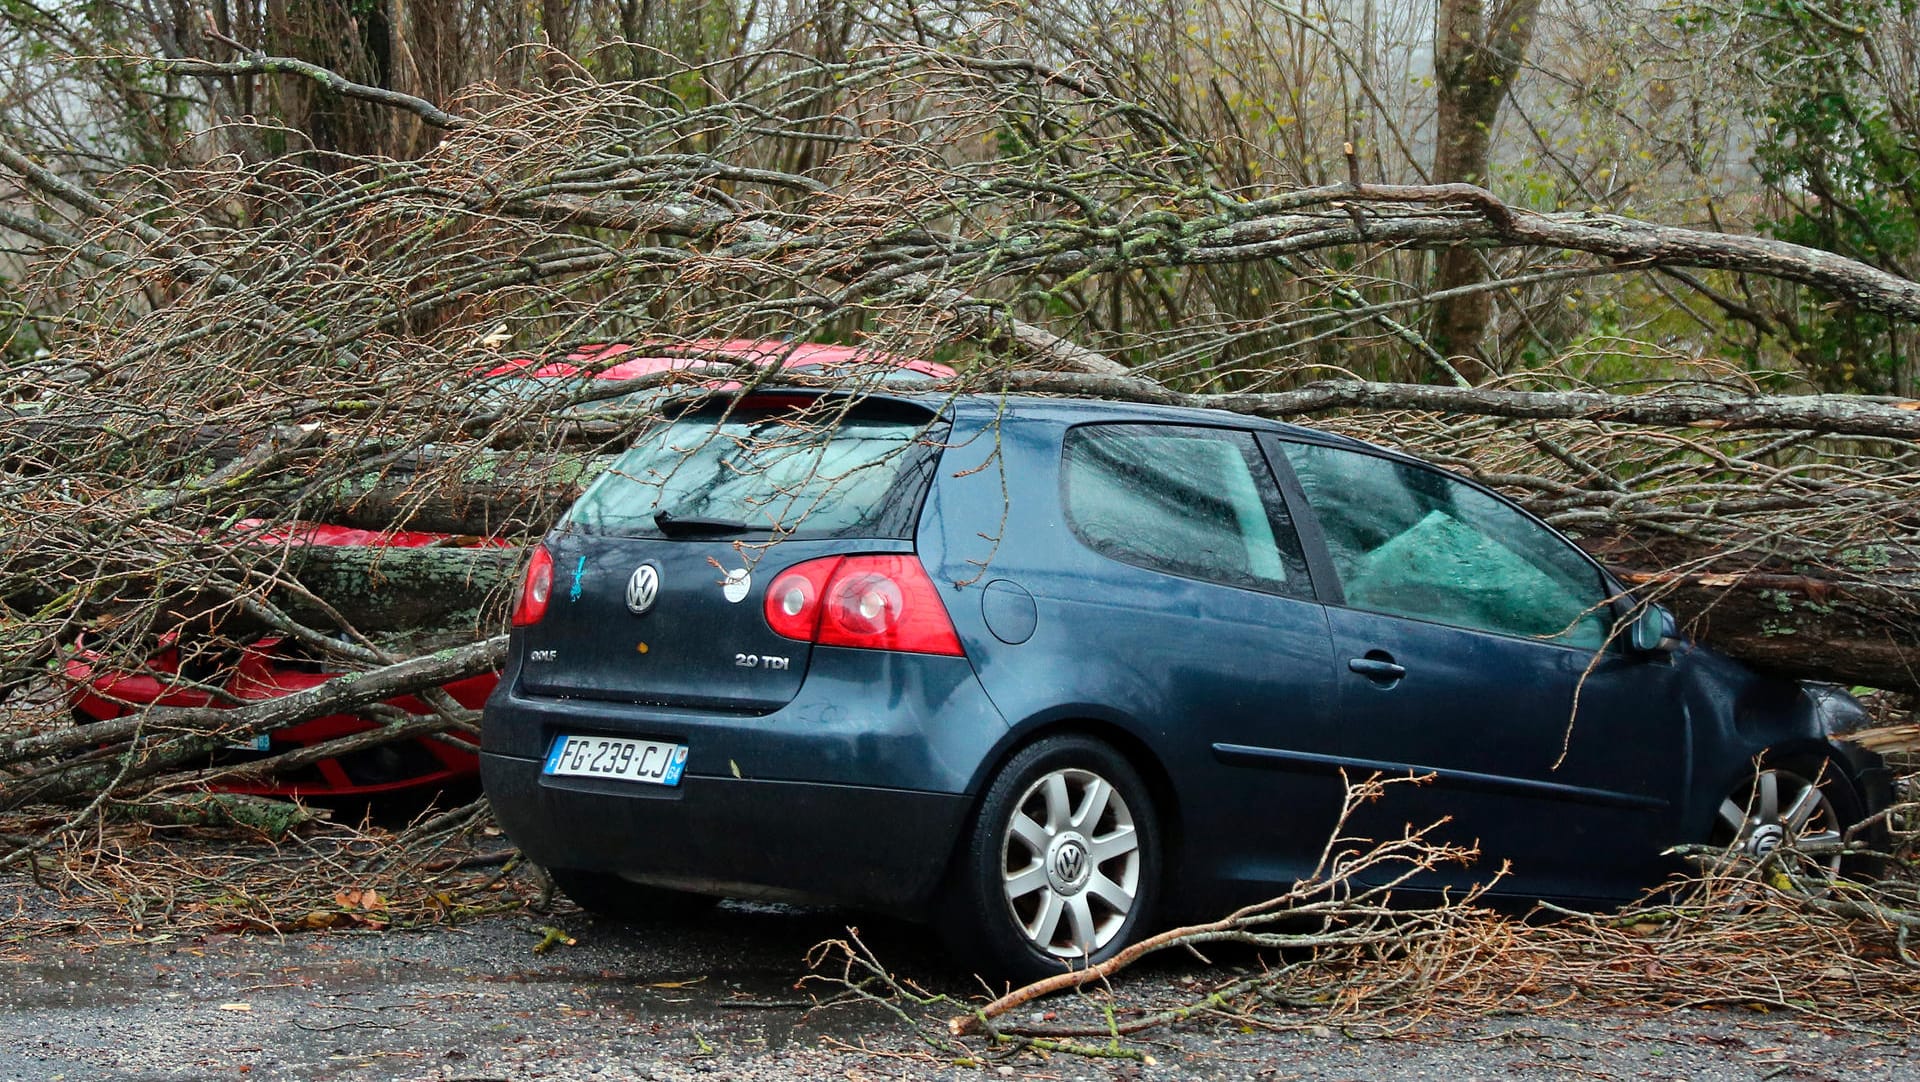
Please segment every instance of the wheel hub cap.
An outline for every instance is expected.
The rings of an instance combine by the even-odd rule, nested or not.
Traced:
[[[1779,824],[1762,824],[1753,828],[1747,843],[1748,853],[1755,859],[1762,859],[1778,848],[1785,839],[1785,830]]]
[[[1068,832],[1059,836],[1051,843],[1046,859],[1048,884],[1061,895],[1075,895],[1084,888],[1091,876],[1092,862],[1087,843],[1079,834]]]

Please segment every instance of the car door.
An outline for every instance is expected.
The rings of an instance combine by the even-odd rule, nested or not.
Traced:
[[[1164,767],[1177,802],[1177,866],[1170,870],[1170,905],[1217,915],[1219,905],[1265,895],[1312,868],[1335,817],[1337,780],[1299,779],[1318,798],[1278,797],[1271,773],[1222,761],[1215,745],[1280,743],[1294,724],[1323,725],[1334,705],[1334,671],[1324,608],[1316,601],[1301,548],[1275,480],[1253,433],[1231,429],[1130,421],[1067,427],[1046,463],[1024,459],[1018,446],[1001,446],[1023,473],[989,576],[1031,591],[1036,613],[1030,638],[1017,647],[968,651],[999,709],[1018,724],[1079,717],[1110,720],[1129,729]],[[998,484],[969,473],[947,483]]]
[[[1365,829],[1383,836],[1446,819],[1437,836],[1480,848],[1479,863],[1439,877],[1452,885],[1485,880],[1504,864],[1512,870],[1508,888],[1545,897],[1614,896],[1651,883],[1671,833],[1686,774],[1687,720],[1669,655],[1635,654],[1624,641],[1610,641],[1615,589],[1599,567],[1558,534],[1498,497],[1441,470],[1357,447],[1274,438],[1282,484],[1312,512],[1299,515],[1327,605],[1338,687],[1335,721],[1298,739],[1274,764],[1286,769],[1324,769],[1329,766],[1431,777],[1424,785],[1400,787],[1366,811]]]

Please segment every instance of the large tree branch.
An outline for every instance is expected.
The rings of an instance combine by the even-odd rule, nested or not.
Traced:
[[[1014,316],[1008,306],[988,301],[962,290],[944,286],[929,274],[912,272],[890,283],[908,296],[950,312],[959,337],[979,340],[1040,368],[1117,376],[1129,370],[1124,364]],[[767,223],[741,218],[713,204],[669,201],[632,204],[614,200],[588,200],[548,197],[521,204],[528,212],[558,223],[694,238],[710,236],[729,226],[762,244],[800,243],[799,234]],[[846,281],[864,264],[857,258],[834,268],[833,276]]]
[[[1317,382],[1282,392],[1203,394],[1179,392],[1147,379],[1037,372],[1008,374],[1004,381],[1007,390],[1084,395],[1227,410],[1274,418],[1296,417],[1345,409],[1376,410],[1408,409],[1521,419],[1549,419],[1722,429],[1793,430],[1832,435],[1910,440],[1920,438],[1920,401],[1878,399],[1838,394],[1798,396],[1737,395],[1729,393],[1675,393],[1619,395],[1588,391],[1533,391],[1343,380]]]
[[[1920,323],[1920,285],[1845,256],[1783,241],[1648,223],[1624,217],[1592,213],[1542,214],[1511,207],[1486,189],[1467,184],[1365,185],[1311,187],[1229,207],[1220,214],[1171,228],[1162,216],[1142,226],[1121,251],[1065,244],[1030,254],[960,247],[940,259],[957,267],[992,255],[1000,274],[1077,274],[1142,265],[1181,266],[1259,262],[1317,250],[1366,244],[1432,249],[1454,247],[1545,247],[1603,256],[1621,272],[1669,267],[1719,269],[1762,275],[1818,288],[1864,309]],[[577,225],[650,231],[690,238],[742,231],[762,245],[800,244],[799,234],[736,216],[711,204],[601,201],[543,200],[525,205],[525,212]],[[1111,375],[1126,372],[1125,366],[1083,347],[1061,348],[1062,339],[966,291],[939,287],[933,274],[917,271],[889,283],[959,315],[958,329],[970,338],[1003,333],[1015,348],[1041,366]],[[873,272],[885,256],[852,252],[836,273]],[[1354,203],[1371,209],[1357,224],[1345,211]]]
[[[157,58],[150,61],[156,68],[195,77],[229,77],[268,74],[295,75],[312,81],[337,94],[403,110],[438,128],[451,131],[474,126],[475,121],[448,112],[420,97],[353,81],[327,68],[294,58],[255,54],[239,61],[219,62],[197,58]]]
[[[196,255],[153,225],[102,200],[93,193],[36,162],[26,154],[0,138],[0,163],[17,175],[25,185],[81,213],[103,220],[164,256],[142,255],[136,260],[89,241],[69,248],[80,257],[103,268],[121,268],[134,261],[144,269],[162,269],[187,279],[206,282],[217,292],[245,297],[279,322],[280,332],[307,344],[325,344],[325,339],[308,328],[302,318],[258,296],[253,287]],[[22,216],[9,214],[1,223],[49,244],[48,237],[59,233]],[[353,358],[352,350],[341,346],[340,355]]]
[[[1920,323],[1920,284],[1831,252],[1778,240],[1654,224],[1620,216],[1587,212],[1544,214],[1508,206],[1486,189],[1471,185],[1369,185],[1308,188],[1244,207],[1237,221],[1201,229],[1169,245],[1167,262],[1238,262],[1273,255],[1367,243],[1426,248],[1454,246],[1558,248],[1608,257],[1622,270],[1682,267],[1730,270],[1766,276],[1820,288],[1861,308]],[[1378,207],[1359,229],[1344,218],[1287,212],[1318,205],[1337,209],[1348,200]]]

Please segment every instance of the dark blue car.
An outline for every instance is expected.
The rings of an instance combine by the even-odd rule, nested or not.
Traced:
[[[1160,921],[1209,917],[1283,891],[1314,867],[1343,804],[1343,775],[1430,775],[1364,810],[1348,831],[1383,838],[1446,816],[1445,838],[1480,846],[1481,862],[1425,881],[1435,890],[1482,880],[1510,860],[1503,891],[1566,900],[1623,900],[1662,880],[1675,843],[1719,841],[1761,859],[1785,842],[1829,842],[1885,798],[1885,768],[1835,735],[1863,719],[1858,704],[1834,690],[1761,675],[1709,650],[1680,643],[1667,613],[1641,604],[1568,540],[1483,487],[1404,456],[1326,433],[1224,413],[1037,398],[916,399],[788,392],[717,397],[647,431],[536,549],[516,608],[510,666],[485,711],[482,775],[502,827],[583,907],[616,914],[657,912],[717,894],[841,902],[929,919],[979,971],[1021,977],[1109,956]]]

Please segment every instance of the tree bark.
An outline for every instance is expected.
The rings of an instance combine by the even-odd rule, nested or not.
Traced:
[[[525,556],[521,547],[438,547],[402,548],[309,546],[295,550],[287,564],[287,577],[323,601],[356,629],[369,634],[381,633],[466,630],[476,636],[504,623],[505,604],[518,584],[516,574]],[[332,621],[323,609],[289,591],[276,591],[271,598],[293,617],[312,626],[327,628]]]
[[[1648,532],[1623,531],[1582,540],[1580,545],[1611,568],[1637,595],[1670,607],[1689,636],[1762,670],[1800,678],[1902,691],[1920,690],[1920,553],[1900,553],[1899,568],[1859,568],[1783,556],[1721,555],[1713,546]]]
[[[457,463],[445,464],[429,453],[415,456],[394,470],[341,483],[319,495],[317,507],[288,510],[312,520],[374,530],[399,528],[484,538],[541,535],[571,505],[607,457],[584,453],[486,453],[463,454]]]
[[[1437,7],[1434,59],[1436,94],[1435,150],[1430,180],[1440,183],[1488,184],[1491,137],[1501,107],[1529,47],[1540,0],[1500,0],[1489,13],[1481,0],[1441,0]],[[1433,344],[1442,354],[1482,356],[1482,343],[1491,314],[1491,292],[1473,291],[1435,303],[1430,335]],[[1438,252],[1433,291],[1457,290],[1486,280],[1484,253],[1462,244]]]
[[[1554,419],[1714,429],[1804,431],[1838,436],[1909,441],[1920,438],[1920,400],[1871,398],[1853,395],[1782,396],[1694,393],[1619,395],[1586,391],[1517,391],[1347,380],[1322,381],[1281,392],[1202,394],[1182,393],[1146,379],[1043,372],[1010,374],[1001,383],[1008,391],[1092,395],[1128,401],[1228,410],[1281,420],[1345,409],[1382,410],[1406,409],[1522,419]]]
[[[1143,243],[1132,252],[1132,262],[1159,265],[1242,262],[1360,244],[1430,249],[1466,245],[1483,248],[1534,247],[1584,252],[1609,258],[1620,271],[1675,267],[1733,270],[1810,285],[1865,310],[1908,321],[1920,321],[1920,284],[1832,252],[1773,239],[1653,224],[1621,216],[1586,211],[1546,214],[1510,207],[1481,186],[1455,183],[1424,185],[1338,185],[1293,191],[1243,207],[1232,222],[1168,236],[1161,254]],[[1012,270],[1081,271],[1100,263],[1092,253],[1074,252],[1010,266]],[[1348,203],[1385,205],[1356,224],[1305,211],[1316,207],[1332,209]]]

